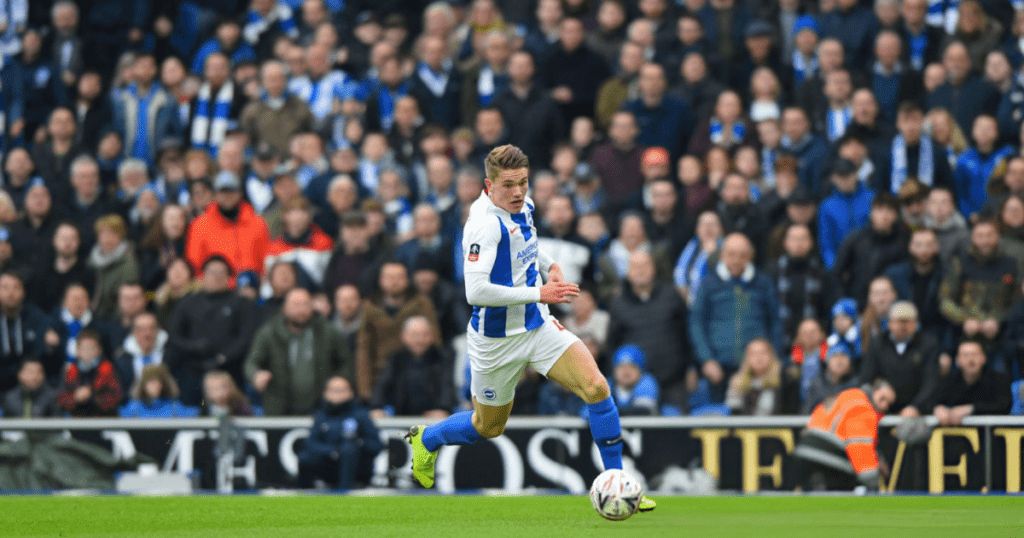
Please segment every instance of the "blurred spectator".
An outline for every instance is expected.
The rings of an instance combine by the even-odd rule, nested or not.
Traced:
[[[946,322],[939,312],[939,289],[944,276],[945,269],[939,255],[939,245],[935,233],[927,228],[914,231],[911,236],[909,247],[910,259],[891,265],[885,270],[885,274],[892,282],[897,291],[900,299],[910,301],[916,306],[921,317],[922,330],[930,333],[940,341],[944,340]]]
[[[369,416],[367,410],[359,404],[348,380],[340,376],[333,376],[327,381],[323,394],[323,403],[314,416],[314,422],[302,452],[298,455],[299,469],[299,488],[311,488],[316,477],[323,479],[339,489],[347,490],[368,484],[374,468],[373,461],[383,448],[377,428]]]
[[[725,402],[732,413],[737,415],[766,416],[775,414],[779,411],[780,399],[779,394],[781,387],[781,364],[776,356],[772,343],[763,338],[755,338],[746,345],[742,362],[737,372],[731,376]]]
[[[695,121],[702,121],[710,117],[718,95],[727,88],[713,76],[712,71],[717,71],[717,65],[710,70],[708,57],[699,52],[690,52],[684,56],[680,69],[682,79],[672,88],[671,93],[681,96],[689,108]]]
[[[801,184],[813,194],[827,191],[827,185],[822,184],[827,164],[828,143],[811,131],[811,125],[806,111],[799,107],[792,106],[784,109],[781,123],[783,135],[781,142],[781,148],[792,154],[798,159],[798,173]]]
[[[252,416],[256,414],[256,409],[252,407],[248,399],[238,388],[231,374],[218,370],[214,370],[205,374],[202,380],[202,403],[201,408],[203,416]]]
[[[1002,374],[986,367],[986,354],[982,343],[972,340],[964,340],[957,346],[956,363],[958,370],[947,377],[943,386],[937,393],[937,404],[934,409],[934,414],[941,426],[959,426],[968,415],[1000,415],[1008,413],[1011,405],[1010,380]]]
[[[47,318],[35,305],[25,302],[25,290],[23,277],[18,273],[8,270],[0,274],[0,348],[0,390],[6,392],[15,386],[21,362],[27,357],[45,357],[48,350],[44,340],[47,324]],[[58,379],[62,372],[62,361],[49,360],[45,363],[47,379]]]
[[[791,347],[787,348],[789,352],[788,360],[784,365],[781,392],[781,409],[784,414],[799,413],[800,403],[806,400],[808,391],[812,380],[823,368],[829,347],[826,341],[826,335],[821,324],[817,319],[808,317],[801,320],[793,334]]]
[[[585,240],[576,233],[575,226],[576,217],[572,200],[569,196],[555,195],[549,200],[545,214],[545,225],[540,226],[538,232],[538,246],[553,259],[557,259],[567,282],[577,283],[592,280],[594,270],[590,250],[587,246]]]
[[[814,240],[809,227],[803,224],[792,224],[787,229],[784,241],[784,254],[776,261],[767,265],[765,271],[773,282],[778,295],[779,307],[778,316],[782,326],[782,349],[789,349],[792,338],[800,321],[806,318],[823,319],[833,293],[830,280],[818,257],[814,254]]]
[[[62,82],[68,87],[73,87],[84,67],[84,42],[78,37],[79,11],[77,5],[71,1],[54,2],[49,14],[54,32],[46,38],[45,48],[49,50],[49,56],[56,60]]]
[[[24,204],[27,191],[34,183],[42,179],[33,175],[35,171],[35,165],[28,150],[21,147],[17,147],[10,150],[4,163],[5,181],[6,192],[12,197],[16,207],[21,208]]]
[[[241,127],[249,137],[252,143],[267,142],[280,154],[287,154],[291,137],[299,132],[312,130],[314,118],[307,105],[298,97],[286,92],[287,76],[287,69],[280,61],[270,60],[262,64],[260,76],[261,90],[258,99],[250,103],[243,109],[240,121]],[[259,2],[272,2],[275,0],[255,0]]]
[[[52,252],[34,266],[26,286],[27,299],[45,312],[52,312],[60,303],[61,295],[70,285],[79,284],[87,289],[94,289],[96,279],[95,274],[80,255],[80,239],[78,230],[73,224],[64,222],[57,226],[52,238]]]
[[[96,151],[101,132],[106,126],[110,120],[111,113],[109,101],[102,92],[103,84],[100,74],[94,71],[87,71],[78,78],[76,97],[72,105],[78,127],[75,132],[75,142],[81,145],[83,150],[91,152]]]
[[[401,348],[400,334],[407,319],[421,315],[429,321],[433,334],[432,343],[441,344],[441,337],[436,314],[429,298],[420,294],[410,282],[405,264],[391,260],[380,267],[378,281],[379,293],[364,305],[363,322],[357,338],[357,349],[355,357],[355,370],[357,378],[357,392],[360,398],[369,400],[386,366],[388,358]]]
[[[62,411],[58,406],[56,393],[46,382],[46,374],[42,363],[37,359],[29,357],[24,360],[17,372],[17,386],[6,392],[3,399],[2,416],[9,418],[32,418],[55,417],[62,415]]]
[[[868,288],[866,305],[858,322],[860,342],[862,351],[866,349],[873,338],[877,337],[887,330],[887,325],[892,305],[898,300],[896,289],[892,281],[887,276],[877,276],[870,281]]]
[[[452,385],[453,365],[435,339],[431,322],[424,317],[414,316],[405,320],[402,326],[400,337],[402,347],[388,358],[387,364],[381,373],[373,392],[371,417],[379,419],[389,415],[408,416],[423,416],[427,418],[446,418],[455,405],[454,389]]]
[[[262,395],[266,415],[302,415],[311,412],[317,403],[315,387],[325,383],[333,375],[349,376],[353,374],[352,359],[341,333],[325,319],[313,311],[312,299],[308,291],[297,287],[287,294],[280,314],[272,318],[257,332],[245,363],[245,376],[252,381],[254,388]]]
[[[69,100],[65,84],[61,78],[59,68],[42,53],[42,33],[37,29],[27,29],[21,36],[21,49],[19,54],[9,59],[0,74],[3,84],[3,99],[7,106],[7,135],[14,139],[21,139],[31,144],[36,138],[38,128],[45,123],[52,109],[57,106],[67,106]]]
[[[898,219],[898,204],[895,198],[885,193],[872,198],[868,225],[849,234],[843,241],[837,254],[832,270],[844,295],[852,297],[862,304],[867,295],[868,284],[872,278],[880,274],[890,265],[903,260],[907,254],[908,236]]]
[[[232,65],[249,60],[256,60],[256,53],[250,45],[241,40],[241,28],[237,20],[227,18],[220,21],[215,28],[213,37],[201,45],[195,53],[191,66],[192,73],[198,74],[208,68],[208,59],[215,54],[219,54]],[[205,75],[209,78],[209,74]]]
[[[690,362],[684,332],[686,311],[684,304],[675,290],[656,278],[656,266],[653,258],[648,252],[636,251],[629,256],[627,272],[619,296],[610,301],[608,309],[610,316],[607,332],[607,347],[613,350],[629,342],[643,350],[647,360],[646,368],[658,381],[665,401],[682,408],[685,395],[685,378]]]
[[[651,253],[651,246],[646,234],[641,217],[638,213],[630,212],[623,214],[620,220],[618,236],[609,243],[607,250],[598,261],[600,274],[599,287],[599,295],[602,300],[608,300],[618,292],[619,284],[627,275],[632,255],[639,252]]]
[[[181,206],[170,204],[161,208],[142,240],[138,246],[139,258],[141,269],[141,282],[147,290],[155,290],[165,281],[167,270],[171,261],[184,256],[186,235],[188,224],[188,217],[186,209]]]
[[[659,384],[653,375],[645,371],[645,354],[638,346],[627,344],[618,349],[613,358],[613,373],[609,380],[609,385],[620,414],[624,416],[647,415],[659,415]]]
[[[914,417],[931,412],[940,382],[938,365],[939,347],[930,336],[919,331],[917,309],[909,301],[898,301],[890,310],[886,332],[871,341],[863,355],[859,375],[862,381],[867,382],[882,378],[896,388],[897,398],[890,409],[904,417]]]
[[[821,257],[826,267],[831,270],[835,266],[841,246],[850,234],[868,224],[874,196],[874,192],[857,179],[857,166],[847,159],[840,159],[836,163],[831,175],[835,191],[822,201],[819,213],[819,223],[818,227]]]
[[[705,277],[693,303],[689,319],[689,331],[695,358],[701,365],[701,370],[711,385],[713,398],[722,403],[725,395],[725,383],[740,367],[742,350],[754,338],[766,338],[777,350],[782,344],[781,324],[777,317],[778,301],[774,286],[768,276],[756,268],[752,262],[754,254],[750,241],[742,234],[732,233],[723,240],[719,262]]]
[[[889,163],[891,174],[887,191],[896,194],[908,178],[915,178],[929,187],[939,187],[948,188],[952,187],[952,173],[944,153],[924,130],[924,117],[921,108],[914,101],[904,101],[899,106],[896,116],[896,124],[898,133],[892,142],[892,156]]]
[[[46,141],[35,146],[32,157],[36,167],[36,172],[46,183],[50,189],[59,189],[61,193],[60,198],[66,198],[67,185],[70,179],[70,164],[83,150],[76,142],[76,126],[73,114],[70,109],[63,107],[57,107],[50,112],[46,130],[48,136]]]
[[[1013,148],[1000,144],[997,122],[993,116],[983,114],[976,117],[973,121],[972,137],[975,144],[959,157],[954,173],[960,212],[968,219],[983,207],[988,197],[987,187],[993,176],[998,175],[997,170],[1005,171],[1006,161],[1013,153]]]
[[[461,94],[461,118],[473,118],[480,107],[489,106],[496,95],[506,88],[510,82],[509,63],[510,56],[513,51],[510,36],[502,31],[498,30],[492,30],[482,37],[483,61],[477,65],[466,70],[462,83]]]
[[[200,287],[199,283],[194,280],[194,273],[190,264],[182,258],[176,257],[167,262],[166,281],[156,289],[153,301],[159,325],[163,327],[168,327],[174,311],[179,301],[187,295],[197,291]]]
[[[709,269],[709,265],[713,257],[716,257],[725,234],[722,228],[721,220],[718,214],[712,211],[704,211],[697,217],[696,232],[693,238],[689,240],[677,261],[673,273],[673,278],[678,291],[691,307],[702,282]]]
[[[215,369],[223,369],[236,376],[241,375],[241,363],[245,356],[255,331],[255,312],[252,303],[231,291],[229,287],[230,279],[233,275],[230,264],[222,257],[213,255],[203,265],[202,291],[184,297],[177,305],[167,329],[169,336],[167,352],[167,363],[174,373],[182,392],[182,401],[187,405],[197,405],[200,400],[200,383],[204,375]]]
[[[222,256],[235,273],[250,271],[261,273],[263,269],[263,260],[267,253],[269,235],[265,223],[255,212],[250,204],[243,199],[239,177],[231,172],[221,172],[217,176],[213,185],[215,192],[215,203],[209,205],[203,214],[192,222],[186,244],[186,256],[198,274],[202,276],[201,268],[211,256]],[[220,238],[231,236],[235,239],[227,244]]]
[[[954,256],[958,256],[969,248],[971,233],[963,216],[957,211],[954,196],[951,190],[944,188],[935,188],[930,191],[926,205],[925,226],[933,230],[936,234],[939,245],[940,258],[945,262]]]
[[[597,93],[595,115],[599,127],[606,130],[610,125],[614,114],[627,102],[637,98],[639,94],[638,81],[639,70],[644,63],[643,48],[637,44],[626,40],[618,51],[616,75],[602,83]],[[617,5],[623,7],[614,0],[602,3],[599,13],[606,9],[604,5]]]
[[[819,404],[849,388],[857,387],[859,381],[852,366],[852,359],[850,351],[845,344],[839,343],[828,348],[828,353],[825,359],[825,366],[811,380],[801,412],[807,414],[813,411]]]
[[[951,111],[958,127],[964,131],[971,127],[979,114],[995,114],[999,103],[999,96],[996,90],[991,84],[972,73],[972,63],[967,46],[962,41],[952,41],[944,46],[942,64],[948,74],[948,80],[931,92],[927,98],[927,109],[941,107]]]
[[[439,264],[435,257],[428,254],[420,254],[413,269],[413,282],[418,292],[430,299],[436,310],[442,337],[442,342],[449,343],[454,339],[466,332],[471,313],[471,309],[464,299],[462,291],[450,280],[441,277]]]
[[[706,32],[706,38],[712,50],[717,50],[721,60],[722,70],[727,72],[740,58],[743,46],[742,39],[752,15],[746,8],[745,4],[730,0],[717,0],[704,3],[696,12]]]
[[[98,163],[93,158],[86,155],[80,155],[71,163],[71,183],[72,191],[65,205],[67,212],[66,216],[76,224],[82,236],[82,245],[90,249],[97,239],[94,229],[96,221],[101,217],[115,211],[115,207],[107,200],[100,182],[100,171]]]
[[[979,2],[975,0],[966,0],[958,4],[958,12],[955,18],[955,29],[947,39],[947,42],[959,41],[964,44],[968,51],[972,65],[980,67],[984,65],[987,53],[997,47],[1003,35],[1004,28],[1002,24],[988,16]]]
[[[132,319],[132,332],[123,341],[116,344],[118,356],[113,361],[120,385],[124,387],[136,387],[136,381],[140,379],[145,369],[149,367],[164,364],[165,349],[168,339],[168,333],[161,328],[155,315],[147,312],[141,312]],[[175,382],[174,389],[176,399],[178,391],[177,385]]]
[[[27,265],[43,264],[51,253],[50,247],[59,219],[58,214],[55,210],[50,190],[41,179],[37,178],[25,187],[23,203],[23,216],[7,225],[12,245],[20,260]],[[8,155],[17,155],[19,151]]]
[[[747,237],[753,244],[762,245],[765,231],[761,216],[751,197],[751,188],[747,179],[742,175],[736,172],[731,172],[726,175],[722,182],[717,209],[725,234],[740,233]],[[756,252],[754,256],[759,257],[763,256],[763,252]]]
[[[551,97],[559,106],[564,124],[569,124],[573,118],[583,115],[591,116],[595,108],[597,91],[600,85],[610,74],[609,67],[602,57],[596,53],[584,42],[585,38],[583,23],[579,19],[565,18],[559,24],[559,41],[557,45],[552,46],[550,53],[545,57],[541,71],[542,79],[551,91]]]
[[[152,54],[142,53],[136,57],[132,65],[133,80],[114,102],[112,126],[124,139],[124,153],[126,157],[134,157],[152,165],[155,161],[157,144],[168,137],[177,137],[182,129],[173,99],[156,79],[158,73],[156,60]]]
[[[581,335],[587,335],[595,341],[599,350],[603,348],[608,336],[611,318],[608,311],[599,308],[592,289],[585,287],[581,287],[579,295],[571,302],[571,314],[559,318],[563,325],[574,334]]]
[[[331,295],[340,285],[353,284],[364,294],[373,291],[381,257],[387,253],[374,251],[365,214],[361,211],[351,211],[346,213],[341,228],[341,240],[330,257],[324,276],[324,289]]]
[[[358,334],[361,329],[363,320],[363,302],[358,288],[353,285],[342,285],[337,288],[333,295],[333,301],[334,313],[330,319],[343,338],[351,356],[355,355]]]
[[[441,217],[439,213],[433,206],[424,203],[417,206],[413,212],[414,223],[413,228],[413,237],[399,246],[395,252],[395,257],[405,265],[408,271],[413,271],[419,258],[424,255],[436,259],[440,277],[450,280],[455,276],[452,264],[455,257],[454,252],[454,247],[450,239],[441,233]]]
[[[251,0],[249,7],[245,14],[246,23],[242,28],[242,38],[255,49],[259,57],[267,57],[274,43],[279,36],[286,36],[291,39],[296,39],[299,35],[293,12],[286,4],[278,0]]]
[[[902,24],[899,30],[904,44],[901,61],[918,73],[922,72],[925,66],[939,60],[939,54],[944,36],[942,30],[926,23],[926,18],[929,8],[929,0],[904,0],[900,9]]]
[[[688,106],[680,97],[667,93],[667,81],[664,68],[656,63],[647,63],[640,68],[638,82],[639,95],[625,104],[622,109],[633,113],[639,130],[638,142],[646,146],[659,146],[667,149],[673,158],[678,158],[689,145],[690,134],[693,130],[694,121]]]
[[[77,337],[77,361],[68,366],[64,375],[64,383],[58,398],[59,405],[65,411],[76,417],[116,416],[118,405],[122,397],[122,389],[118,382],[113,365],[104,356],[99,332],[89,329],[84,329]]]
[[[451,129],[459,125],[460,113],[460,99],[465,86],[447,54],[445,41],[440,37],[427,35],[420,39],[418,45],[419,64],[411,77],[409,92],[418,102],[426,120],[430,123],[442,126],[446,129]],[[474,117],[463,113],[462,119]]]
[[[93,295],[93,310],[100,319],[110,318],[115,312],[119,288],[124,284],[138,283],[140,278],[140,267],[133,248],[126,238],[126,227],[123,217],[113,214],[99,218],[95,225],[97,241],[90,254],[88,263],[96,275],[96,289]]]
[[[727,90],[718,95],[712,116],[697,127],[690,139],[688,153],[700,156],[706,153],[712,146],[720,147],[730,150],[750,140],[754,133],[742,117],[743,109],[739,94],[735,91]]]
[[[551,160],[551,148],[565,136],[565,124],[562,116],[558,113],[556,101],[541,88],[536,78],[536,60],[524,51],[511,53],[508,63],[508,81],[505,87],[496,92],[490,104],[499,110],[508,131],[508,142],[520,147],[531,159],[531,163],[538,168],[545,167]]]
[[[199,408],[183,405],[178,399],[179,393],[177,385],[167,368],[162,365],[148,365],[142,371],[137,382],[133,387],[130,401],[120,408],[119,413],[122,418],[188,418],[198,416]]]
[[[811,232],[812,238],[817,244],[818,231],[817,206],[816,201],[806,189],[797,185],[795,170],[795,159],[788,157],[781,157],[777,162],[776,188],[760,200],[758,205],[762,213],[762,218],[766,226],[775,225],[767,235],[764,257],[767,262],[777,260],[783,253],[785,236],[790,225],[797,224],[806,225]],[[781,185],[785,185],[789,191],[786,197],[782,197]],[[816,243],[813,247],[816,257],[821,258]],[[782,214],[778,216],[776,208],[781,204]]]
[[[640,132],[637,123],[637,116],[631,112],[623,110],[612,115],[611,124],[608,130],[608,142],[598,146],[594,149],[591,160],[604,191],[612,204],[619,204],[636,192],[642,185],[641,160],[645,148],[636,143]]]
[[[967,252],[951,259],[940,289],[940,310],[949,322],[961,328],[965,337],[983,339],[989,346],[1000,333],[1002,324],[1013,303],[1019,300],[1020,292],[1018,262],[1002,253],[998,246],[998,226],[990,220],[976,223],[971,232],[971,247]]]
[[[203,72],[204,80],[197,95],[191,103],[192,113],[188,132],[192,148],[205,149],[215,156],[228,131],[237,128],[242,109],[247,100],[241,88],[237,87],[230,77],[230,66],[228,57],[223,52],[213,52],[204,57],[199,65],[193,68],[195,73]],[[197,54],[196,61],[200,61]]]
[[[89,308],[90,303],[89,294],[85,287],[79,284],[71,284],[65,290],[61,306],[50,317],[44,340],[48,349],[53,351],[54,357],[54,362],[63,364],[76,362],[77,334],[87,327],[101,332],[102,323]]]
[[[264,271],[281,262],[293,263],[302,270],[304,279],[313,285],[319,286],[323,278],[323,274],[334,246],[333,240],[311,221],[314,210],[304,197],[299,196],[287,201],[282,205],[283,235],[269,242],[263,262]]]

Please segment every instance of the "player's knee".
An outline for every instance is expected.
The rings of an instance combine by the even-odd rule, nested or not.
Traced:
[[[505,427],[505,423],[484,424],[478,419],[476,414],[473,415],[473,425],[479,435],[484,438],[495,438],[500,436],[503,434]]]
[[[592,404],[600,402],[606,399],[610,396],[610,389],[606,379],[602,376],[597,376],[588,379],[583,383],[581,396],[587,404]]]

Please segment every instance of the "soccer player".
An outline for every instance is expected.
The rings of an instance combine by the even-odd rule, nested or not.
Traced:
[[[502,435],[512,407],[515,387],[527,365],[581,397],[588,404],[590,428],[606,469],[622,469],[622,442],[619,416],[605,379],[585,345],[550,316],[547,304],[567,303],[580,292],[577,284],[565,282],[559,265],[538,249],[533,202],[527,198],[529,159],[517,146],[505,145],[493,149],[485,160],[485,190],[472,206],[463,233],[464,271],[468,302],[474,307],[467,334],[474,410],[458,413],[433,426],[413,426],[407,436],[413,448],[413,475],[425,487],[433,487],[436,455],[441,445],[463,445]],[[657,504],[644,496],[638,510],[651,511]]]

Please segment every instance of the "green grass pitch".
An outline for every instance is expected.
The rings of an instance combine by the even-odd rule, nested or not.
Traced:
[[[1024,497],[711,497],[700,498],[658,497],[658,510],[616,523],[604,521],[593,512],[587,497],[563,496],[539,497],[419,496],[358,497],[325,495],[289,497],[243,496],[141,497],[111,496],[89,497],[0,497],[0,535],[7,537],[275,537],[298,538],[316,537],[493,538],[658,537],[831,538],[854,537],[905,538],[940,538],[1024,537]]]

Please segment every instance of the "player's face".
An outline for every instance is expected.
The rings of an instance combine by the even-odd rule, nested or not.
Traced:
[[[496,180],[487,179],[486,181],[490,198],[496,206],[510,213],[519,213],[524,205],[528,184],[528,168],[519,168],[517,169],[501,170]]]

